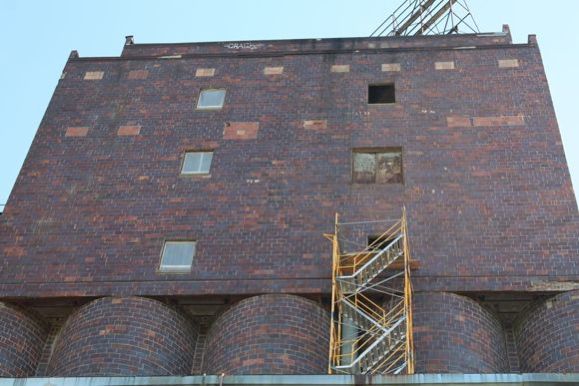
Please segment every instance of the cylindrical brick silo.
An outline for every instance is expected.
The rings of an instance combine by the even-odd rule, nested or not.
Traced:
[[[579,373],[579,289],[561,294],[550,299],[536,303],[520,316],[515,324],[515,333],[521,366],[521,371],[526,372],[555,373]]]
[[[503,329],[501,324],[493,314],[470,298],[450,293],[437,292],[429,293],[415,293],[414,300],[414,334],[416,366],[416,373],[502,373],[507,371],[507,357]]]
[[[0,302],[0,377],[26,377],[33,376],[39,363],[47,334],[47,326],[38,317],[15,306]]]
[[[198,330],[185,316],[175,309],[155,300],[137,297],[117,298],[108,297],[99,299],[85,305],[70,316],[57,338],[48,369],[48,376],[125,376],[186,375],[190,374]]]
[[[297,296],[282,294],[272,294],[248,298],[236,304],[224,312],[214,323],[210,330],[207,342],[204,371],[209,374],[312,374],[323,374],[327,372],[330,322],[329,313],[314,302]]]

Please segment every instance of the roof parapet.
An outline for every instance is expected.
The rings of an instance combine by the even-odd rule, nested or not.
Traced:
[[[458,47],[478,47],[508,45],[513,44],[509,32],[496,32],[490,33],[439,35],[415,36],[404,36],[369,38],[339,38],[317,39],[270,40],[185,43],[167,43],[135,44],[129,37],[120,57],[128,58],[147,57],[174,57],[178,55],[185,57],[189,55],[240,55],[289,54],[294,53],[305,54],[319,52],[342,52],[372,49],[402,50],[439,49],[452,49]]]
[[[510,27],[508,24],[503,24],[502,28],[502,32],[508,36],[508,40],[512,43],[512,37]]]

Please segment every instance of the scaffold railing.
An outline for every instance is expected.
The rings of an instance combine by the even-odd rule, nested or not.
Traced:
[[[479,28],[471,12],[466,0],[403,0],[399,7],[373,31],[370,37],[391,36],[445,35],[455,33],[479,33]]]
[[[410,277],[411,261],[405,208],[403,212],[401,219],[341,223],[338,213],[335,219],[335,233],[324,235],[332,241],[332,314],[328,372],[334,374],[414,374],[414,352],[412,328],[412,289]]]

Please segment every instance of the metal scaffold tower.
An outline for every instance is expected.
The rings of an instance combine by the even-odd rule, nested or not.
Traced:
[[[475,20],[469,8],[466,0],[406,0],[379,26],[373,31],[370,37],[387,36],[398,36],[439,35],[458,33],[478,33],[479,29]]]
[[[340,223],[336,213],[335,233],[324,235],[332,241],[333,251],[332,299],[332,315],[329,360],[329,374],[414,374],[414,354],[412,326],[412,288],[410,278],[411,262],[407,231],[406,213],[404,209],[402,219],[344,223]]]

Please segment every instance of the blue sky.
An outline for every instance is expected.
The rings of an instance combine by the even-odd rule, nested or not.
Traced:
[[[198,0],[180,1],[110,0],[90,1],[54,0],[50,1],[0,0],[0,40],[2,44],[0,60],[0,184],[0,205],[6,202],[71,49],[77,49],[81,56],[119,56],[126,35],[135,35],[136,43],[275,39],[367,36],[403,0]],[[500,31],[503,23],[510,25],[515,42],[526,43],[528,34],[537,34],[541,48],[575,189],[579,189],[579,132],[576,126],[576,111],[579,106],[579,33],[576,29],[579,19],[579,0],[560,0],[548,2],[533,0],[470,0],[469,5],[482,32]]]

